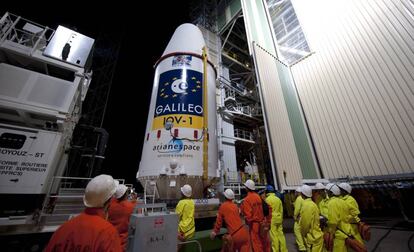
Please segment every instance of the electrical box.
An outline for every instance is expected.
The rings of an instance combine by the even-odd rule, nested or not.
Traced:
[[[130,218],[128,244],[127,251],[131,252],[134,251],[157,252],[162,251],[177,251],[178,219],[178,215],[174,213],[162,212],[155,212],[157,213],[137,214],[132,214]]]

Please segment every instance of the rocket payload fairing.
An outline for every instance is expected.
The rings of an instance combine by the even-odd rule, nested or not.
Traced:
[[[219,177],[217,166],[216,111],[216,73],[213,65],[202,55],[205,44],[202,33],[194,24],[183,24],[177,28],[162,56],[158,61],[156,65],[151,101],[147,123],[143,149],[137,177],[141,184],[145,187],[148,182],[156,183],[159,196],[163,199],[177,199],[181,197],[180,188],[185,184],[190,184],[193,189],[193,197],[202,199],[205,186]]]

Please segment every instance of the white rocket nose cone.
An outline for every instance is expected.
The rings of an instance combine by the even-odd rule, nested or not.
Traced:
[[[186,23],[179,26],[175,31],[164,52],[162,56],[172,53],[177,52],[185,52],[194,53],[202,56],[202,49],[205,45],[205,40],[204,42],[203,36],[199,28],[191,23]]]

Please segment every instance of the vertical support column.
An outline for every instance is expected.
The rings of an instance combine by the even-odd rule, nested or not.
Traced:
[[[207,180],[208,178],[208,142],[209,138],[208,133],[208,109],[207,80],[207,58],[206,47],[203,47],[202,58],[203,56],[203,129],[204,133],[203,140],[203,180]]]

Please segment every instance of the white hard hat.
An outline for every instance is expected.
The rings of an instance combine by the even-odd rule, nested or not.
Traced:
[[[192,193],[192,187],[190,185],[186,184],[182,187],[181,188],[181,192],[187,197],[191,197]]]
[[[330,189],[334,184],[332,183],[328,183],[325,187],[325,189],[329,191]]]
[[[90,181],[86,187],[85,192],[83,199],[84,205],[87,207],[103,207],[106,201],[112,197],[116,191],[117,185],[114,179],[109,175],[102,174],[95,177]]]
[[[307,197],[312,197],[312,188],[310,186],[306,185],[302,185],[301,189],[301,193]]]
[[[233,190],[229,189],[226,189],[223,194],[224,194],[224,195],[226,198],[231,200],[235,198],[235,196]]]
[[[340,191],[339,187],[335,184],[334,184],[330,187],[329,191],[331,191],[334,195],[338,196],[340,195]]]
[[[350,184],[343,182],[344,183],[341,183],[337,186],[340,188],[346,191],[350,194],[352,190],[352,188]]]
[[[118,186],[115,193],[115,197],[118,199],[122,197],[125,193],[127,191],[128,187],[123,184],[119,185]]]
[[[318,182],[317,184],[316,182],[315,189],[316,190],[321,190],[325,189],[325,187],[322,183]]]
[[[302,188],[301,187],[300,185],[299,187],[297,187],[295,191],[300,193]]]
[[[249,179],[250,180],[247,180],[244,184],[244,186],[251,190],[255,190],[255,185],[254,181],[253,181]]]

